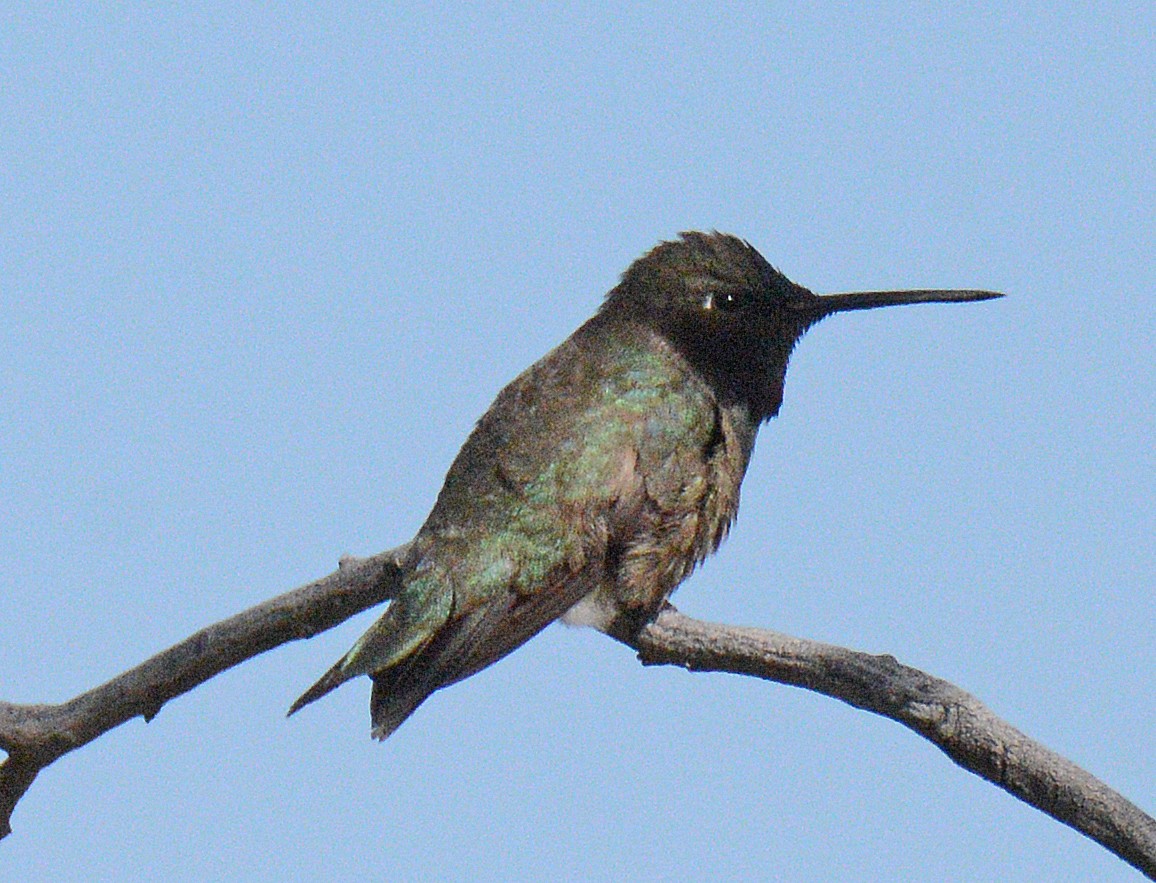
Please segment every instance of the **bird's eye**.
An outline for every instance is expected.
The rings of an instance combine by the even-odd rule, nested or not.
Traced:
[[[703,307],[707,310],[718,310],[726,312],[730,312],[740,309],[745,306],[747,300],[742,291],[737,290],[713,291],[704,298]]]

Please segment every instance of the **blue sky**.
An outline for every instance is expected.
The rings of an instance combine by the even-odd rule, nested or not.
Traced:
[[[0,594],[0,698],[24,702],[66,700],[215,620],[333,570],[341,553],[369,554],[407,540],[419,526],[462,439],[500,387],[575,328],[635,256],[686,228],[717,228],[746,237],[791,278],[816,290],[967,285],[1007,291],[1003,302],[847,314],[818,326],[795,351],[781,415],[761,432],[732,538],[675,596],[683,612],[891,654],[969,689],[1003,716],[1152,811],[1156,808],[1156,640],[1152,631],[1156,544],[1153,96],[1156,12],[1132,3],[1089,6],[771,6],[416,6],[379,12],[346,6],[149,6],[78,12],[43,3],[6,13],[0,23],[0,546],[8,574]],[[756,879],[1133,880],[1135,872],[1085,839],[964,772],[907,730],[822,697],[742,678],[639,667],[628,650],[590,632],[554,626],[502,663],[434,697],[384,746],[368,739],[368,682],[355,682],[287,722],[286,706],[360,634],[372,612],[324,636],[274,651],[169,704],[149,726],[137,719],[46,770],[18,809],[0,863],[11,879]]]

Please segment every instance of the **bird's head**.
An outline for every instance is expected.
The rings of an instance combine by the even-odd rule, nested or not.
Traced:
[[[685,232],[676,240],[663,242],[632,264],[604,302],[602,314],[627,318],[657,331],[707,377],[724,398],[733,398],[748,404],[753,418],[765,421],[779,412],[787,363],[794,347],[811,325],[836,312],[910,303],[984,300],[1001,296],[993,292],[970,290],[929,290],[861,292],[820,296],[793,282],[769,264],[757,250],[742,239],[723,233]]]

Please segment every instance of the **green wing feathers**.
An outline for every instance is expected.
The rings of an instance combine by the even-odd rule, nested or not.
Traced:
[[[667,539],[660,547],[641,549],[638,566],[626,565],[639,584],[628,604],[654,606],[650,594],[667,594],[689,568],[680,564],[668,574],[653,572],[666,553],[693,564],[696,524],[650,524],[670,508],[695,510],[704,492],[701,458],[715,430],[715,405],[707,390],[691,381],[683,364],[667,348],[641,346],[638,341],[585,335],[581,331],[503,390],[473,431],[450,468],[436,504],[414,542],[401,591],[386,612],[336,665],[293,704],[290,714],[358,675],[370,675],[374,682],[371,706],[374,736],[385,739],[433,692],[499,660],[597,589],[613,602],[615,577],[606,573],[611,541],[621,545],[656,530]],[[681,463],[674,454],[680,451],[695,462]]]

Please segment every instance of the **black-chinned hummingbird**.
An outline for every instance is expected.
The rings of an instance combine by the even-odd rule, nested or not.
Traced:
[[[434,507],[402,562],[401,589],[384,614],[331,669],[292,706],[290,714],[359,674],[373,679],[371,712],[374,737],[385,739],[433,692],[493,664],[559,617],[609,631],[640,627],[654,616],[681,581],[721,543],[737,514],[741,484],[761,424],[779,413],[790,352],[811,325],[837,312],[913,303],[979,301],[1002,296],[983,290],[876,291],[819,296],[787,279],[747,242],[726,234],[691,232],[659,245],[631,265],[591,319],[506,387],[478,423],[452,464]]]

